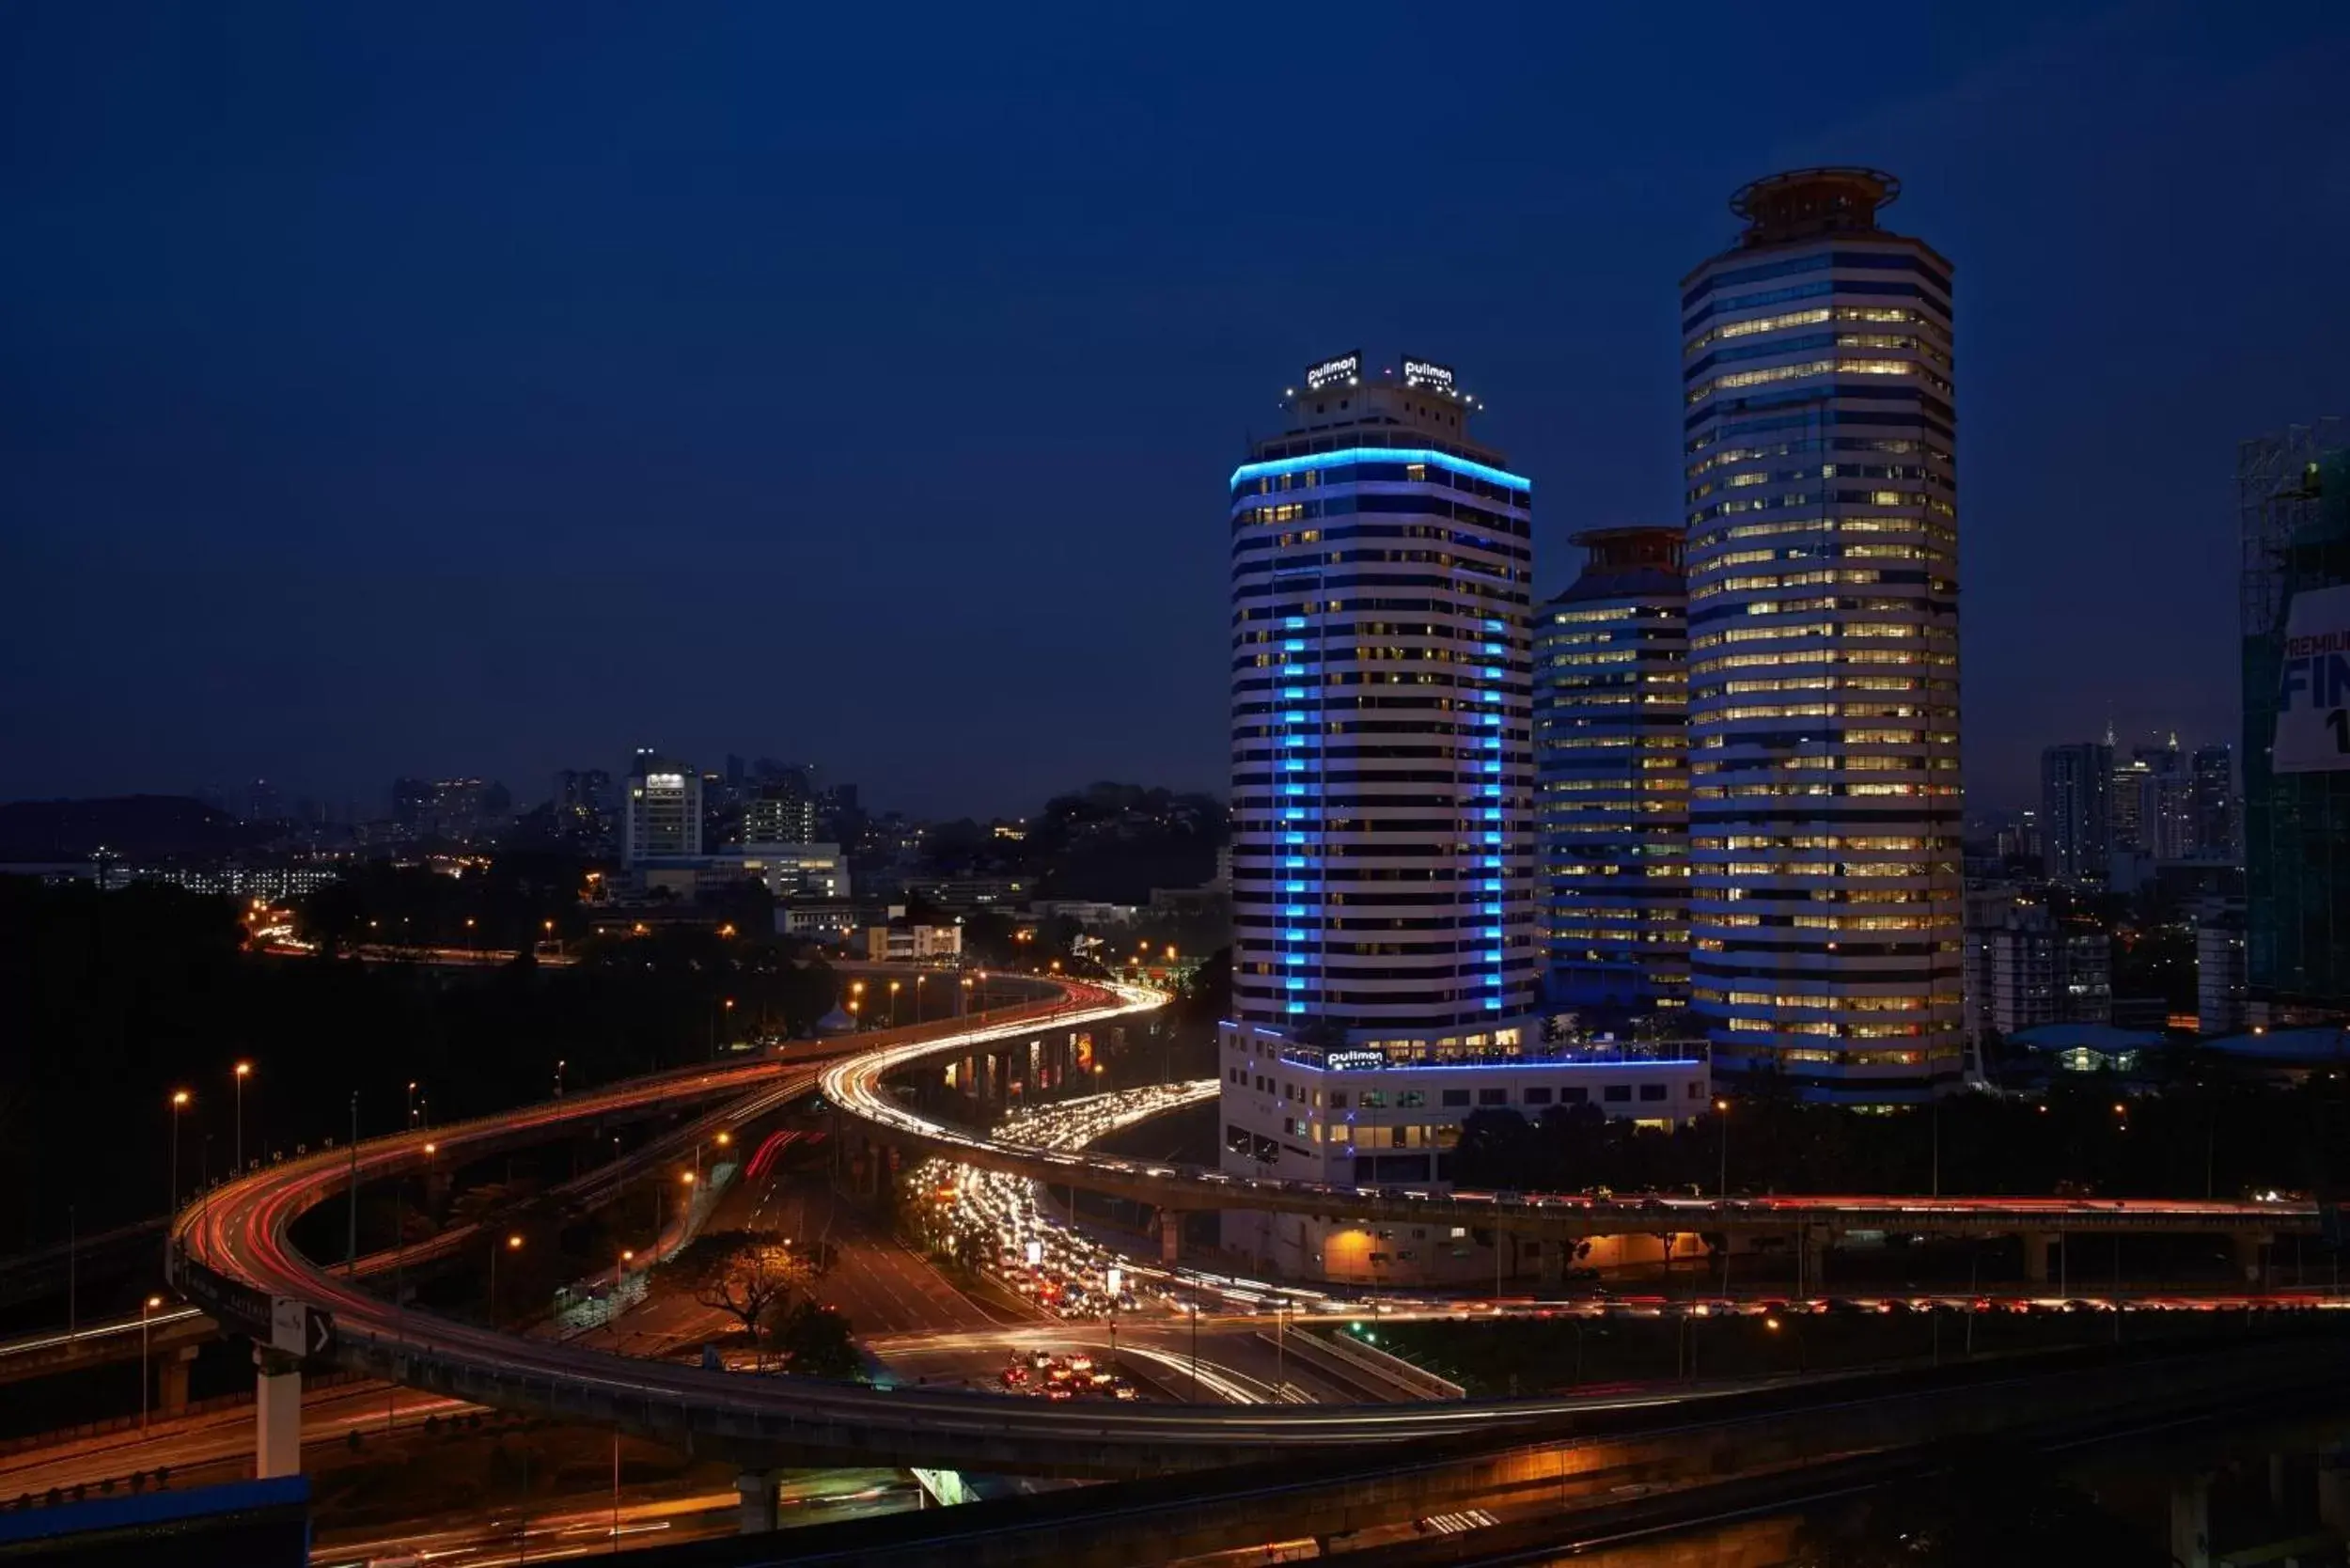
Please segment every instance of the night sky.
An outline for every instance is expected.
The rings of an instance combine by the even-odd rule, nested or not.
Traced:
[[[2234,443],[2350,404],[2350,6],[1857,6],[1794,14],[1743,6],[1073,6],[201,4],[16,0],[0,9],[0,798],[194,788],[270,776],[293,792],[375,803],[395,774],[486,773],[538,800],[555,766],[614,766],[641,742],[714,767],[727,750],[815,760],[880,804],[925,813],[1013,812],[1097,776],[1224,788],[1226,478],[1306,360],[1355,347],[1447,359],[1491,406],[1480,431],[1535,480],[1539,590],[1572,578],[1577,528],[1679,515],[1678,279],[1735,232],[1724,198],[1745,180],[1791,165],[1865,162],[1904,181],[1888,226],[1924,236],[1957,264],[1967,776],[1974,805],[2022,803],[2044,742],[2176,725],[2186,742],[2234,736]]]

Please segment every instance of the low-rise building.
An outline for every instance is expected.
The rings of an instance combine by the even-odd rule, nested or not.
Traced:
[[[1508,1110],[1534,1122],[1555,1108],[1589,1105],[1606,1115],[1668,1130],[1710,1109],[1712,1088],[1707,1048],[1700,1041],[1635,1042],[1597,1038],[1438,1063],[1393,1060],[1378,1048],[1306,1045],[1261,1026],[1229,1023],[1221,1027],[1222,1168],[1232,1175],[1344,1186],[1447,1191],[1453,1185],[1452,1156],[1465,1121],[1480,1111]],[[1399,1284],[1494,1278],[1493,1247],[1463,1236],[1386,1237],[1357,1222],[1228,1210],[1223,1218],[1225,1245],[1278,1274]],[[1539,1251],[1513,1244],[1505,1272],[1534,1265]]]
[[[2242,900],[2209,900],[2197,916],[2197,1031],[2203,1035],[2225,1035],[2243,1029],[2248,1022],[2247,988],[2246,910]]]
[[[955,925],[913,924],[900,919],[869,926],[860,933],[867,959],[876,962],[929,962],[960,958],[962,950],[962,927]]]
[[[848,899],[851,894],[849,870],[837,844],[748,844],[707,855],[641,857],[628,869],[636,891],[647,894],[665,887],[675,897],[693,899],[747,879],[758,879],[778,900],[830,902]]]

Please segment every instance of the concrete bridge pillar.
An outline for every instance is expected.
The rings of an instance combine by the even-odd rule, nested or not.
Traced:
[[[2317,1457],[2316,1484],[2316,1506],[2320,1524],[2338,1534],[2350,1536],[2350,1447],[2339,1446],[2320,1451]]]
[[[2257,1233],[2239,1233],[2232,1236],[2232,1250],[2239,1278],[2248,1285],[2265,1289],[2267,1281],[2265,1262],[2274,1239],[2272,1235]]]
[[[2046,1285],[2051,1278],[2051,1248],[2062,1247],[2061,1238],[2049,1231],[2026,1231],[2020,1235],[2025,1279],[2030,1284]]]
[[[1827,1259],[1831,1235],[1825,1227],[1806,1226],[1796,1233],[1796,1246],[1800,1291],[1807,1294],[1818,1294],[1825,1287],[1827,1272]]]
[[[1541,1249],[1538,1261],[1540,1284],[1545,1288],[1554,1288],[1563,1285],[1567,1257],[1574,1245],[1571,1240],[1545,1237],[1539,1243]],[[1496,1231],[1496,1247],[1503,1244],[1502,1233]]]
[[[2174,1482],[2170,1495],[2170,1549],[2171,1560],[2182,1568],[2212,1568],[2213,1560],[2210,1542],[2210,1476],[2198,1473]]]
[[[772,1470],[745,1470],[738,1474],[735,1484],[740,1501],[738,1532],[744,1535],[773,1531],[779,1528],[778,1473]]]
[[[301,1383],[298,1358],[258,1344],[252,1349],[257,1372],[256,1405],[257,1415],[256,1479],[270,1479],[296,1475],[301,1472]]]
[[[1178,1212],[1162,1209],[1159,1214],[1160,1253],[1162,1262],[1170,1265],[1180,1262],[1184,1215]]]
[[[158,1409],[164,1417],[184,1415],[189,1402],[190,1372],[200,1347],[190,1345],[165,1355],[159,1368]]]

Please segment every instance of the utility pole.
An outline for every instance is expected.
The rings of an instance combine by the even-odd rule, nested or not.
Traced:
[[[358,1092],[355,1089],[351,1094],[351,1123],[350,1127],[347,1254],[346,1269],[348,1277],[354,1278],[357,1253],[358,1205],[359,1198],[357,1151],[358,1136]]]

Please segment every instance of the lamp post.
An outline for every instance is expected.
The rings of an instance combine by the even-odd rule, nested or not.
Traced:
[[[1720,1204],[1726,1207],[1728,1195],[1727,1188],[1727,1132],[1729,1103],[1726,1098],[1716,1098],[1714,1105],[1718,1120],[1719,1170],[1718,1193]]]
[[[889,1023],[893,1029],[899,1026],[898,998],[902,984],[900,980],[893,979],[888,982],[889,1001]]]
[[[180,1112],[190,1104],[191,1096],[188,1090],[182,1089],[172,1091],[168,1101],[171,1112],[169,1137],[169,1168],[167,1173],[166,1215],[176,1211],[178,1184],[178,1152]]]
[[[520,1232],[510,1232],[505,1237],[503,1248],[494,1244],[490,1252],[489,1274],[489,1314],[491,1326],[494,1328],[498,1321],[497,1299],[497,1261],[500,1251],[519,1251],[525,1243]]]
[[[149,1295],[144,1302],[141,1313],[141,1414],[140,1426],[143,1434],[148,1428],[149,1412],[149,1314],[164,1304],[161,1295]]]
[[[243,1085],[252,1070],[250,1061],[239,1061],[234,1065],[233,1077],[235,1088],[235,1134],[234,1137],[235,1169],[241,1176],[244,1169],[242,1147],[242,1095]]]
[[[1722,1280],[1721,1291],[1724,1297],[1730,1294],[1730,1234],[1727,1228],[1728,1210],[1727,1154],[1728,1118],[1730,1104],[1726,1098],[1716,1098],[1715,1106],[1718,1121],[1719,1148],[1718,1211],[1717,1217],[1721,1223]]]
[[[916,1009],[916,1015],[915,1021],[917,1027],[923,1022],[923,986],[928,974],[917,973],[915,979]]]
[[[412,1128],[417,1123],[417,1104],[416,1095],[418,1085],[416,1081],[411,1080],[406,1084],[407,1103],[407,1124]]]
[[[559,1100],[563,1094],[564,1075],[568,1059],[558,1058],[555,1068],[553,1090],[553,1097]]]

